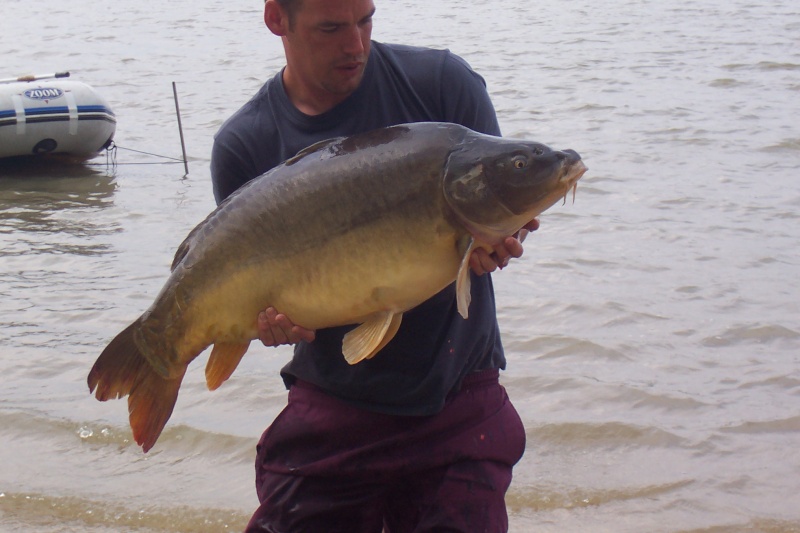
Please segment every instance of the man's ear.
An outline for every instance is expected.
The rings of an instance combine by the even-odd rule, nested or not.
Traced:
[[[276,0],[268,0],[265,2],[264,13],[264,22],[270,31],[277,36],[282,37],[288,33],[289,25],[288,15]]]

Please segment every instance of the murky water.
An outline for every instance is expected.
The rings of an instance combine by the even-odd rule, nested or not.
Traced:
[[[800,532],[800,143],[800,10],[788,1],[647,1],[437,2],[376,0],[375,39],[450,48],[464,56],[487,80],[504,133],[579,150],[590,169],[579,188],[575,204],[555,207],[542,218],[542,228],[527,242],[526,256],[495,277],[509,368],[502,378],[527,425],[528,447],[508,495],[512,532]],[[65,70],[100,90],[118,115],[118,166],[48,167],[0,169],[0,531],[241,531],[256,503],[252,469],[256,439],[286,401],[277,373],[290,352],[253,347],[232,379],[213,394],[205,390],[201,362],[190,368],[173,418],[155,448],[146,456],[131,442],[124,402],[97,403],[86,391],[85,374],[107,341],[148,306],[166,277],[173,252],[188,231],[214,207],[207,167],[213,132],[284,62],[279,41],[262,26],[260,1],[72,2],[4,0],[0,26],[0,77]],[[123,148],[177,157],[181,156],[170,82],[177,82],[190,161],[186,178],[181,165]]]

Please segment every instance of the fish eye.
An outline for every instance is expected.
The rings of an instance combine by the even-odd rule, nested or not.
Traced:
[[[517,169],[521,169],[525,167],[527,163],[526,159],[524,157],[518,156],[512,160],[513,167]]]

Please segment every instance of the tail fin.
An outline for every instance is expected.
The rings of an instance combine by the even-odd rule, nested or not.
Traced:
[[[90,392],[94,392],[96,398],[101,401],[119,398],[128,395],[129,419],[135,441],[147,452],[155,444],[174,408],[185,369],[174,379],[166,379],[156,372],[134,342],[133,333],[139,324],[138,320],[126,328],[113,339],[101,354],[90,371],[87,379]]]

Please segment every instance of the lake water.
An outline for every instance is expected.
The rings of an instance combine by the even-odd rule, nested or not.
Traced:
[[[376,0],[375,40],[452,48],[485,76],[504,133],[579,151],[590,169],[579,186],[575,203],[555,207],[541,218],[541,229],[526,242],[526,255],[495,277],[500,319],[510,366],[502,378],[527,427],[528,445],[508,494],[512,532],[800,532],[800,12],[794,2],[774,0],[666,0],[437,2]],[[187,232],[213,208],[208,165],[213,133],[283,64],[281,44],[262,24],[262,1],[178,0],[157,3],[122,0],[111,3],[4,0],[0,26],[0,77],[68,70],[103,93],[118,114],[117,166],[51,167],[0,169],[0,531],[158,532],[241,531],[256,505],[252,465],[256,440],[286,401],[277,373],[291,352],[254,345],[233,378],[214,394],[205,390],[201,361],[190,367],[175,411],[157,446],[145,456],[130,439],[125,401],[99,403],[88,394],[85,376],[104,344],[148,306],[166,278],[172,254]],[[177,82],[191,170],[136,151],[181,157],[171,82]]]

